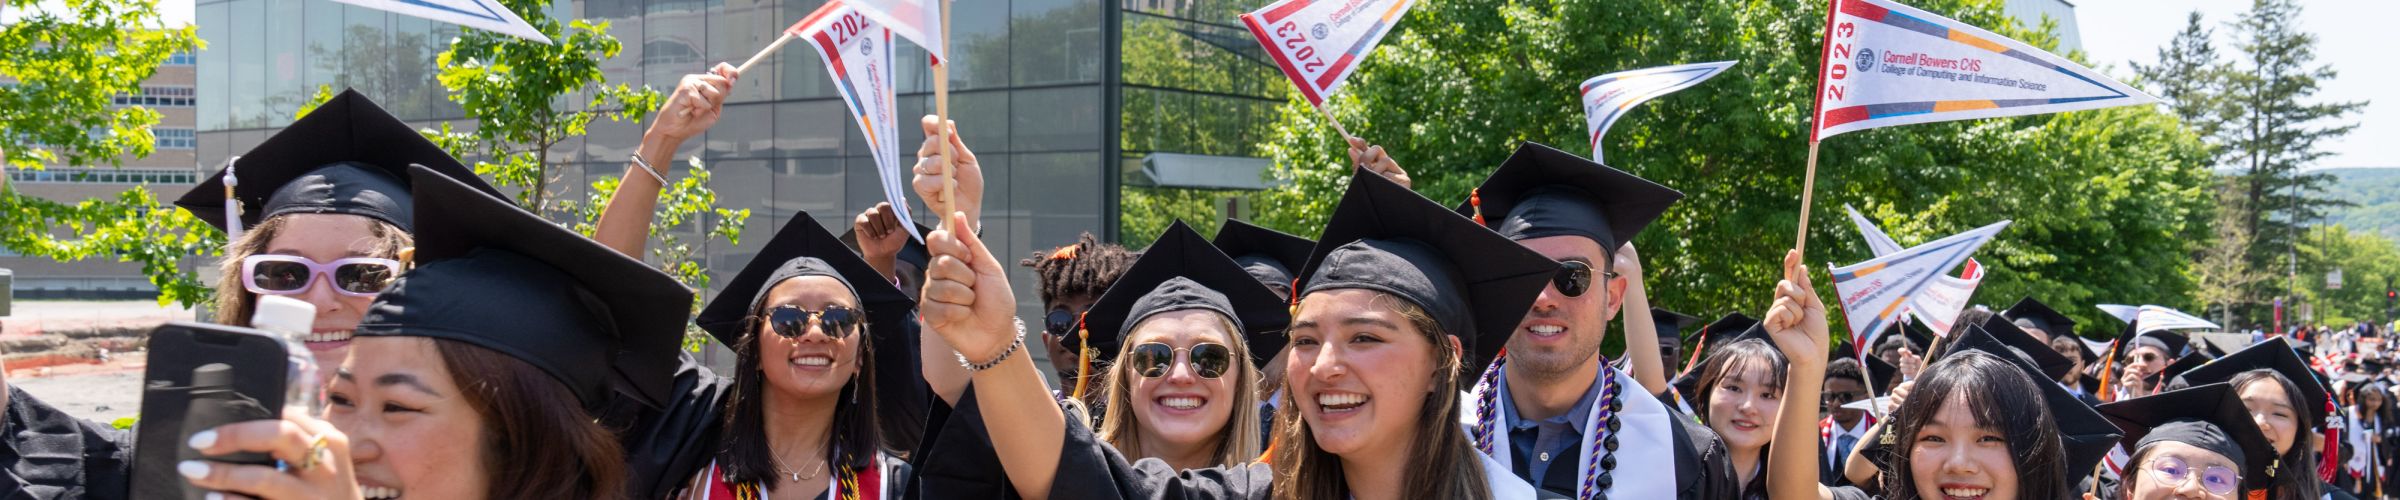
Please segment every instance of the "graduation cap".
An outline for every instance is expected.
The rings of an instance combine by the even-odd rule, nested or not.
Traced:
[[[1538,143],[1525,142],[1470,194],[1469,202],[1456,208],[1459,214],[1468,216],[1513,240],[1565,235],[1585,236],[1601,244],[1603,250],[1613,252],[1656,219],[1682,196],[1680,192],[1600,163]]]
[[[1294,269],[1304,264],[1317,243],[1305,238],[1269,229],[1236,219],[1227,219],[1211,243],[1241,266],[1244,271],[1288,301],[1292,298],[1292,290],[1295,274]]]
[[[2309,416],[2306,427],[2316,428],[2324,424],[2328,416],[2324,405],[2329,399],[2329,391],[2304,359],[2299,356],[2287,338],[2275,338],[2262,342],[2182,373],[2180,377],[2188,386],[2231,381],[2236,375],[2253,370],[2272,370],[2300,389],[2304,408],[2298,408]]]
[[[2206,354],[2198,352],[2193,352],[2177,358],[2175,361],[2162,368],[2158,375],[2160,381],[2170,381],[2189,371],[2209,362],[2215,358]]]
[[[1700,318],[1695,317],[1653,306],[1650,311],[1656,326],[1657,336],[1663,340],[1680,342],[1684,329],[1699,325]]]
[[[916,302],[885,278],[806,212],[799,212],[777,231],[758,253],[722,288],[717,297],[706,304],[694,322],[725,346],[737,346],[755,323],[747,320],[762,306],[770,290],[787,280],[811,276],[832,278],[848,289],[868,315],[868,334],[882,340],[907,333],[908,316]]]
[[[1245,339],[1252,364],[1262,366],[1286,345],[1284,331],[1290,321],[1290,310],[1285,300],[1241,271],[1241,266],[1180,220],[1173,223],[1093,304],[1082,318],[1083,335],[1067,338],[1072,349],[1082,336],[1096,362],[1113,361],[1126,337],[1141,321],[1158,314],[1187,310],[1209,310],[1231,320]]]
[[[1466,352],[1467,369],[1481,372],[1495,358],[1529,308],[1563,266],[1378,175],[1356,169],[1300,276],[1301,294],[1334,289],[1363,289],[1383,292],[1410,301],[1425,310],[1442,329],[1458,338]]]
[[[2077,322],[2041,302],[2027,296],[1999,314],[2014,322],[2018,327],[2038,329],[2048,336],[2073,336]]]
[[[2153,331],[2120,336],[2122,345],[2115,349],[2115,357],[2110,361],[2119,362],[2133,351],[2140,347],[2147,346],[2156,347],[2164,351],[2170,357],[2179,356],[2189,344],[2190,338],[2182,333],[2164,330]],[[2129,333],[2137,331],[2138,324],[2129,323],[2125,331]]]
[[[207,223],[233,235],[270,217],[290,213],[330,213],[362,216],[386,222],[408,232],[415,233],[409,170],[415,164],[494,197],[502,197],[498,190],[481,180],[467,167],[363,95],[348,89],[245,153],[227,160],[225,168],[185,193],[174,203]],[[238,203],[240,226],[231,225],[226,217],[229,184],[231,197]]]
[[[2124,441],[2130,453],[2137,454],[2154,443],[2171,441],[2189,445],[2222,455],[2241,465],[2244,486],[2253,490],[2273,483],[2271,475],[2278,459],[2269,440],[2259,429],[2234,389],[2227,383],[2213,383],[2100,405],[2098,410],[2125,431]]]
[[[2091,470],[2118,442],[2122,434],[2118,427],[2051,379],[2042,379],[2045,375],[2029,357],[2036,353],[2013,347],[1981,328],[1969,328],[1951,340],[1942,358],[1970,351],[1983,352],[2015,365],[2041,392],[2043,401],[2057,425],[2067,457],[2067,473],[2078,477]],[[1927,361],[1929,367],[1939,360]],[[2043,348],[2040,352],[2056,355]]]
[[[1712,322],[1702,326],[1694,336],[1684,338],[1693,345],[1693,354],[1700,354],[1716,346],[1721,345],[1745,333],[1762,322],[1737,311],[1728,314]]]
[[[417,220],[414,259],[418,264],[377,296],[356,328],[356,335],[425,337],[474,345],[516,358],[544,371],[574,392],[587,411],[610,407],[612,389],[656,408],[669,400],[693,292],[666,274],[443,173],[421,166],[410,169]]]
[[[930,255],[924,243],[916,238],[907,238],[904,242],[899,252],[896,256],[896,261],[909,263],[919,269],[925,269],[929,267]],[[839,238],[839,242],[851,251],[855,253],[863,251],[858,241],[857,229],[853,228],[843,233]],[[919,235],[930,234],[933,229],[924,225],[910,222],[916,229]]]
[[[1764,328],[1762,323],[1751,320],[1743,331],[1721,341],[1712,339],[1710,351],[1701,363],[1693,366],[1671,380],[1670,384],[1684,396],[1692,398],[1700,398],[1700,380],[1705,374],[1705,370],[1699,368],[1707,366],[1722,352],[1718,347],[1729,346],[1742,341],[1755,340],[1766,343],[1770,348],[1775,347],[1772,338]],[[1724,323],[1741,315],[1737,312],[1718,322]]]
[[[2010,347],[2021,351],[2051,381],[2060,380],[2074,369],[2074,361],[2058,354],[2045,343],[2020,328],[2014,323],[2003,317],[1995,315],[1988,318],[1980,327],[1993,338]]]
[[[1875,397],[1889,396],[1891,388],[1896,387],[1899,381],[1898,374],[1898,367],[1875,356],[1859,356],[1863,368],[1871,378],[1869,389]]]

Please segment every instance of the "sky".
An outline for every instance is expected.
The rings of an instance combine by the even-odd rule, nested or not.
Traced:
[[[2332,66],[2340,73],[2330,81],[2322,81],[2316,102],[2369,101],[2367,108],[2346,118],[2360,126],[2347,136],[2322,144],[2332,155],[2320,160],[2313,168],[2371,167],[2400,167],[2400,148],[2390,145],[2400,138],[2400,70],[2389,33],[2391,19],[2400,19],[2400,2],[2385,0],[2302,0],[2301,30],[2317,35],[2316,64]],[[2239,55],[2231,40],[2233,30],[2225,26],[2249,9],[2249,0],[2071,0],[2076,6],[2081,38],[2090,61],[2114,76],[2131,77],[2129,62],[2154,63],[2159,49],[2184,27],[2187,14],[2195,10],[2203,14],[2205,22],[2217,29],[2219,54]]]

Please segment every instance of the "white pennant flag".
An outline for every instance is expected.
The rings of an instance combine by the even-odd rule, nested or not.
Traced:
[[[786,31],[810,44],[821,57],[868,145],[875,161],[884,192],[900,221],[912,221],[907,196],[908,174],[900,164],[895,88],[891,75],[893,66],[892,46],[893,30],[887,29],[843,0],[836,0],[828,3]],[[902,223],[913,239],[923,241],[914,223]]]
[[[1413,5],[1413,0],[1351,0],[1343,1],[1281,0],[1240,16],[1240,19],[1312,105],[1322,106],[1325,97],[1339,88],[1347,77]]]
[[[555,43],[497,0],[334,0],[341,3],[478,29],[551,44]]]
[[[1931,330],[1937,332],[1948,332],[1959,315],[1968,307],[1973,293],[1984,277],[1985,268],[1977,261],[1969,257],[1960,274],[1954,277],[1946,275],[1935,278],[1924,290],[1912,297],[1905,303],[1903,311],[1922,322]],[[1845,205],[1847,212],[1875,255],[1881,256],[1901,251],[1899,244],[1853,208]]]
[[[1848,325],[1854,338],[1869,339],[1893,323],[1908,300],[1920,293],[1931,283],[1968,260],[1969,256],[2012,222],[2003,221],[1849,266],[1833,268],[1831,272]]]
[[[1635,106],[1654,98],[1696,85],[1717,75],[1739,61],[1721,61],[1649,68],[1605,74],[1588,80],[1579,85],[1580,93],[1587,119],[1587,131],[1592,149],[1592,161],[1602,162],[1601,139],[1614,122]]]
[[[2114,318],[2127,323],[2134,321],[2139,312],[2139,308],[2135,306],[2116,304],[2098,304],[2097,307]]]
[[[1841,133],[1896,125],[2061,112],[2158,102],[2156,98],[2067,59],[1988,31],[1889,0],[1834,0],[1826,29],[1813,136],[1818,140]]]
[[[2154,305],[2143,305],[2136,311],[2135,320],[2137,327],[2137,334],[2157,331],[2198,329],[2221,330],[2221,325],[2170,308]]]
[[[921,46],[936,60],[947,61],[946,44],[943,38],[941,0],[840,0],[896,34]]]

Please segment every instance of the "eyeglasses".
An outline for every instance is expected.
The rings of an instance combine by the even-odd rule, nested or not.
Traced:
[[[796,338],[804,335],[809,322],[814,320],[822,327],[828,336],[837,339],[843,338],[863,324],[865,320],[864,314],[858,310],[838,305],[829,305],[819,311],[813,311],[795,306],[783,305],[772,308],[765,317],[767,323],[777,335],[786,338]]]
[[[1232,361],[1232,353],[1226,345],[1215,343],[1201,343],[1188,348],[1176,348],[1164,343],[1153,342],[1133,346],[1127,354],[1125,361],[1134,372],[1146,378],[1157,378],[1165,376],[1178,355],[1187,355],[1194,374],[1204,379],[1215,379],[1224,375]]]
[[[2178,486],[2195,477],[2193,468],[2182,459],[2174,457],[2161,457],[2149,461],[2144,468],[2149,471],[2152,477],[2163,482],[2168,486]],[[2241,480],[2240,475],[2228,467],[2212,465],[2198,471],[2197,477],[2204,489],[2218,495],[2228,495],[2234,492]]]
[[[1077,314],[1065,309],[1050,310],[1045,316],[1045,331],[1054,337],[1065,337],[1071,333],[1077,322]]]
[[[297,295],[308,289],[320,275],[331,278],[334,291],[343,295],[358,297],[371,297],[383,290],[398,274],[400,264],[397,260],[363,257],[342,258],[324,264],[305,257],[289,255],[264,254],[246,257],[243,261],[244,286],[250,292],[263,295]]]
[[[1571,260],[1559,262],[1561,269],[1552,278],[1551,282],[1563,295],[1570,297],[1577,297],[1583,295],[1591,288],[1594,269],[1589,262]],[[1620,275],[1612,271],[1602,271],[1602,278],[1615,280]]]

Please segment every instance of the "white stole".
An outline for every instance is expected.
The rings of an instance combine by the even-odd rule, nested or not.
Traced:
[[[1677,483],[1673,421],[1665,406],[1628,375],[1608,369],[1602,373],[1613,373],[1618,389],[1620,430],[1611,435],[1617,437],[1616,469],[1609,471],[1613,484],[1602,492],[1610,498],[1675,498]],[[1485,456],[1502,472],[1513,477],[1513,454],[1510,450],[1508,422],[1502,421],[1511,405],[1506,375],[1494,377],[1493,388],[1478,384],[1476,391],[1496,390],[1492,451]],[[1574,447],[1578,456],[1575,472],[1579,490],[1584,471],[1590,470],[1600,457],[1591,454],[1593,440],[1600,439],[1602,407],[1606,402],[1604,398],[1595,398],[1581,429],[1581,441]],[[1465,403],[1464,422],[1470,435],[1482,417],[1474,403],[1481,394],[1471,393]],[[1530,498],[1520,496],[1496,498]],[[1580,490],[1567,494],[1580,495]]]

